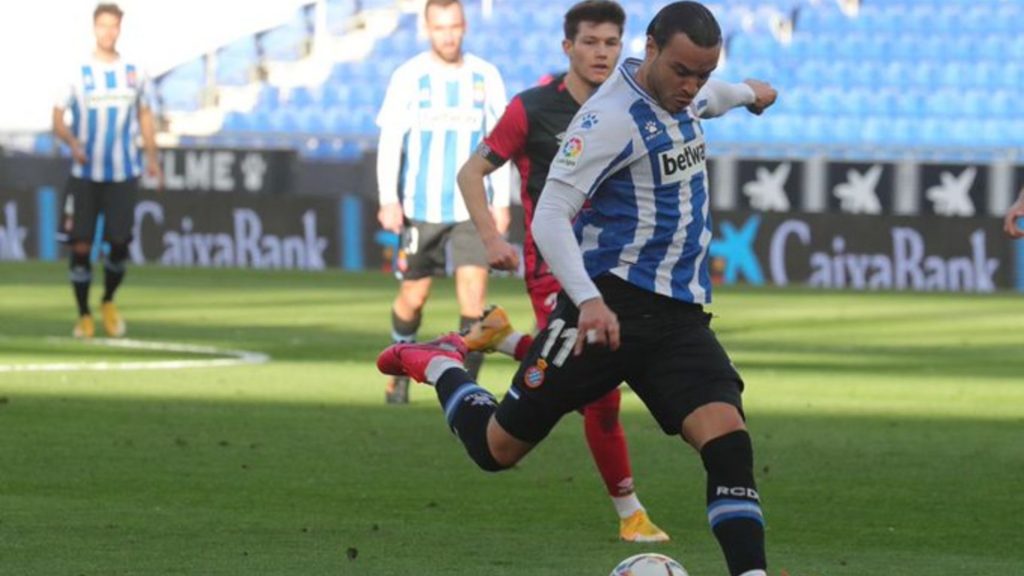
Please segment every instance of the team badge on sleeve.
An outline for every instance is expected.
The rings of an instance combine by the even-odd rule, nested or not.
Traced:
[[[591,128],[599,123],[598,117],[596,113],[591,112],[584,115],[582,119],[580,124],[581,128],[587,130]]]

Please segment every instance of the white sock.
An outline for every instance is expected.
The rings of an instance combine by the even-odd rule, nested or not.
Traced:
[[[518,344],[524,335],[521,333],[514,331],[497,345],[497,351],[514,357],[515,351]]]
[[[638,511],[644,509],[635,492],[625,496],[611,498],[620,519],[625,519],[631,516]]]
[[[763,570],[757,569],[759,570],[754,570],[748,571],[740,575],[741,576],[767,576],[767,572]]]
[[[442,376],[444,372],[453,367],[460,368],[464,368],[462,363],[448,356],[437,356],[430,360],[425,371],[425,375],[427,379],[427,383],[434,384]]]

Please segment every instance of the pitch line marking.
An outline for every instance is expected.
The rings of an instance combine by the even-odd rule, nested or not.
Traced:
[[[97,371],[159,370],[170,369],[207,368],[262,364],[270,361],[270,356],[262,353],[242,350],[230,350],[207,346],[186,344],[182,343],[101,338],[83,341],[66,338],[47,338],[49,342],[65,343],[70,340],[90,345],[118,348],[172,352],[211,356],[220,356],[220,358],[185,360],[165,360],[114,362],[76,362],[0,365],[0,373],[19,372]]]

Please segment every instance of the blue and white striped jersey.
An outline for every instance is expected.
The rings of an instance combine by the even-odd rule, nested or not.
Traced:
[[[400,190],[405,216],[413,220],[437,223],[451,223],[469,220],[469,215],[456,182],[457,171],[470,156],[483,138],[494,126],[507,104],[504,84],[499,72],[493,65],[473,55],[465,54],[461,65],[456,67],[443,65],[427,51],[404,63],[393,73],[377,121],[382,130],[397,131],[405,136],[402,150],[401,171],[396,189]],[[507,170],[489,178],[494,205],[508,205],[509,186]],[[386,199],[395,192],[381,188],[381,197]],[[381,187],[391,187],[390,183],[382,182]]]
[[[699,119],[709,100],[699,94],[689,108],[673,116],[662,108],[633,80],[641,61],[628,58],[583,106],[572,122],[556,158],[552,162],[549,179],[564,183],[587,195],[588,201],[574,224],[588,276],[594,278],[607,272],[653,292],[691,303],[710,303],[711,291],[707,254],[712,234],[703,130]]]
[[[73,161],[72,173],[74,177],[100,182],[118,182],[141,176],[142,170],[139,147],[137,141],[139,135],[138,106],[153,108],[154,92],[146,75],[138,65],[123,58],[113,62],[105,62],[92,58],[77,67],[55,103],[57,107],[69,110],[71,115],[71,132],[82,144],[89,161],[83,164]]]

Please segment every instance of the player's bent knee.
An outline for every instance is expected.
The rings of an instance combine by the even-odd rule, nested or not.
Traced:
[[[723,402],[714,402],[702,406],[690,413],[682,422],[681,431],[684,439],[699,451],[710,441],[733,432],[746,429],[745,423],[741,414],[736,406]]]
[[[128,243],[125,241],[110,241],[110,249],[109,258],[112,262],[119,263],[125,261],[128,257],[129,252]]]

